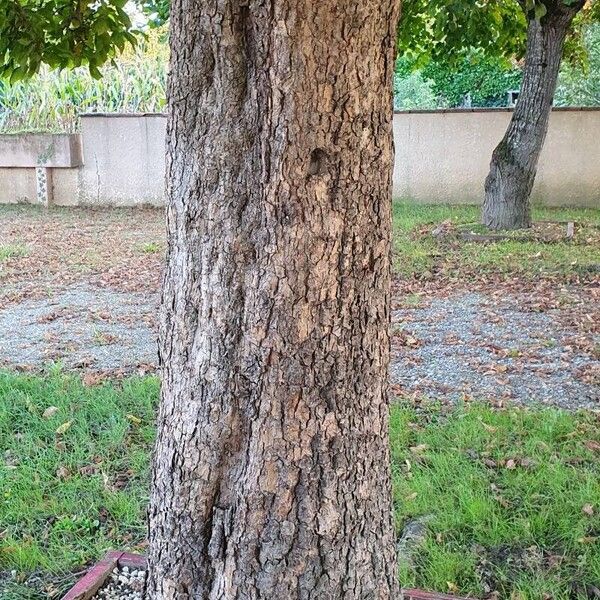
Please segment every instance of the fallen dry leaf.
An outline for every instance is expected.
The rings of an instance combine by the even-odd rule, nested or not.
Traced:
[[[87,387],[91,387],[100,384],[102,380],[106,378],[106,375],[102,373],[86,372],[82,379],[83,385]]]
[[[43,418],[48,419],[55,415],[58,412],[59,408],[55,406],[51,406],[47,408],[46,408],[42,414]]]
[[[63,435],[71,427],[72,423],[72,421],[68,421],[59,426],[56,430],[56,434],[59,435]]]
[[[71,473],[70,473],[69,469],[64,466],[60,466],[56,471],[56,475],[59,479],[64,480],[65,480],[69,478]]]
[[[600,443],[597,442],[593,440],[590,440],[585,442],[585,447],[594,452],[600,452]]]

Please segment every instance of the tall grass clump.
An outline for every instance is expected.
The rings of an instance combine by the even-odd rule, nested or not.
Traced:
[[[129,48],[111,65],[106,65],[102,70],[103,77],[99,80],[93,79],[86,67],[68,71],[56,71],[45,69],[28,81],[20,81],[11,85],[0,81],[0,132],[75,132],[78,126],[78,114],[86,112],[161,112],[165,105],[168,49],[166,28],[150,29],[146,38],[139,41],[135,48]]]

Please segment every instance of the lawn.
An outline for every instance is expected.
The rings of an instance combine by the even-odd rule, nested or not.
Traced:
[[[134,378],[118,383],[86,388],[79,378],[52,373],[44,377],[0,373],[0,596],[3,600],[16,599],[59,598],[73,579],[70,573],[79,571],[110,548],[140,548],[146,537],[144,513],[148,497],[148,462],[154,431],[154,414],[158,392],[158,381],[153,378]],[[14,569],[16,577],[8,577]]]
[[[475,405],[449,411],[435,405],[417,410],[409,406],[395,405],[392,410],[391,434],[396,522],[400,533],[408,522],[425,517],[427,536],[410,559],[399,564],[402,584],[482,596],[486,592],[497,592],[497,598],[526,599],[566,599],[600,580],[599,520],[600,496],[598,457],[600,433],[596,414],[571,414],[552,409],[533,411],[513,408],[498,410]],[[158,388],[157,380],[148,376],[86,387],[79,377],[65,375],[56,370],[44,376],[0,373],[0,595],[3,600],[59,598],[77,573],[111,547],[143,551],[145,536],[144,510],[147,502],[148,466]]]
[[[509,239],[491,243],[472,242],[452,237],[437,239],[430,234],[439,223],[448,222],[451,227],[463,227],[467,231],[480,232],[479,219],[479,208],[474,206],[418,205],[395,201],[393,207],[394,243],[394,269],[400,277],[434,278],[443,275],[457,279],[493,273],[517,275],[525,278],[577,276],[587,277],[598,273],[600,266],[600,209],[566,209],[534,208],[533,221],[561,222],[554,227],[559,231],[567,227],[561,223],[569,221],[576,222],[574,239],[554,240],[550,243],[537,239],[525,241]],[[525,237],[528,232],[516,231],[515,236]]]

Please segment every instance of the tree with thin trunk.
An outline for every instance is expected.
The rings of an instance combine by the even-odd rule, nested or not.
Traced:
[[[528,27],[523,79],[518,100],[507,131],[492,155],[490,170],[485,183],[485,198],[482,211],[482,223],[491,229],[512,229],[525,228],[531,226],[531,214],[530,197],[535,178],[539,158],[546,136],[565,39],[574,18],[584,5],[584,0],[545,0],[536,4],[523,1],[527,16]]]
[[[268,3],[233,0],[176,0],[171,5],[167,192],[168,254],[160,326],[161,398],[151,491],[148,597],[153,600],[230,599],[389,599],[398,593],[391,500],[388,436],[387,370],[389,361],[391,182],[393,160],[391,92],[398,0],[272,0]]]
[[[491,229],[510,229],[527,227],[531,224],[530,197],[539,157],[544,143],[566,37],[570,40],[569,57],[575,62],[586,61],[583,39],[586,24],[600,20],[600,2],[595,0],[498,0],[474,4],[471,0],[405,0],[399,35],[400,54],[416,69],[432,61],[453,68],[475,50],[481,55],[513,61],[524,57],[524,71],[520,95],[506,134],[494,152],[485,186],[482,222]]]

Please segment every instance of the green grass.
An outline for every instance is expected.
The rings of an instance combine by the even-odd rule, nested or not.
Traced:
[[[600,266],[600,237],[597,229],[600,225],[600,209],[562,209],[534,208],[534,220],[573,221],[581,222],[579,243],[564,241],[554,243],[508,240],[486,243],[452,240],[452,243],[432,237],[429,232],[436,225],[450,219],[455,225],[476,224],[480,217],[479,208],[473,206],[421,205],[395,201],[393,207],[395,271],[402,276],[422,276],[429,277],[439,272],[458,279],[474,274],[487,273],[515,274],[527,277],[545,275],[556,276],[589,274]],[[586,243],[586,230],[591,230],[596,238],[590,243]]]
[[[400,572],[405,584],[441,591],[456,591],[481,597],[490,590],[499,592],[500,598],[539,599],[545,597],[555,600],[579,597],[571,594],[573,586],[600,583],[600,519],[600,471],[597,452],[600,432],[596,415],[572,414],[553,409],[525,410],[516,408],[496,411],[481,405],[456,410],[442,418],[433,410],[429,416],[417,416],[411,408],[397,408],[392,412],[391,433],[396,520],[399,530],[408,520],[426,516],[429,535],[411,564],[401,563]],[[585,514],[590,504],[594,515]]]
[[[0,244],[0,263],[11,258],[17,258],[27,256],[28,252],[27,248],[25,246],[17,244]]]
[[[505,598],[539,599],[546,593],[555,600],[568,599],[571,583],[600,582],[600,553],[598,549],[600,497],[597,445],[600,439],[597,417],[587,414],[570,414],[551,409],[532,411],[513,409],[497,411],[480,406],[461,408],[442,416],[434,409],[416,414],[410,407],[396,406],[392,409],[391,431],[396,521],[399,531],[409,519],[428,515],[428,536],[411,565],[400,564],[401,583],[432,589],[482,595],[487,581]],[[158,386],[156,378],[134,378],[87,388],[78,379],[55,372],[43,377],[0,372],[0,595],[4,600],[50,598],[50,589],[63,591],[73,578],[72,573],[110,548],[139,548],[145,538],[144,510],[147,502],[148,467]],[[3,589],[2,574],[16,569],[18,578]],[[582,510],[588,504],[595,508],[591,517]],[[33,588],[31,574],[42,574]],[[482,559],[489,561],[482,574]]]
[[[147,500],[148,459],[154,432],[154,413],[158,389],[157,380],[150,378],[129,379],[121,384],[107,383],[97,387],[86,387],[76,378],[55,374],[44,378],[0,373],[0,571],[16,570],[25,577],[39,571],[49,574],[64,574],[96,559],[109,548],[134,547],[145,539],[146,533],[143,517]],[[38,590],[39,595],[15,585],[2,593],[2,579],[0,575],[0,594],[1,598],[50,598],[46,589]],[[50,407],[58,408],[52,416],[44,418],[44,412]]]
[[[162,245],[156,242],[149,242],[142,245],[141,248],[142,253],[149,254],[154,254],[158,253],[162,251]]]

